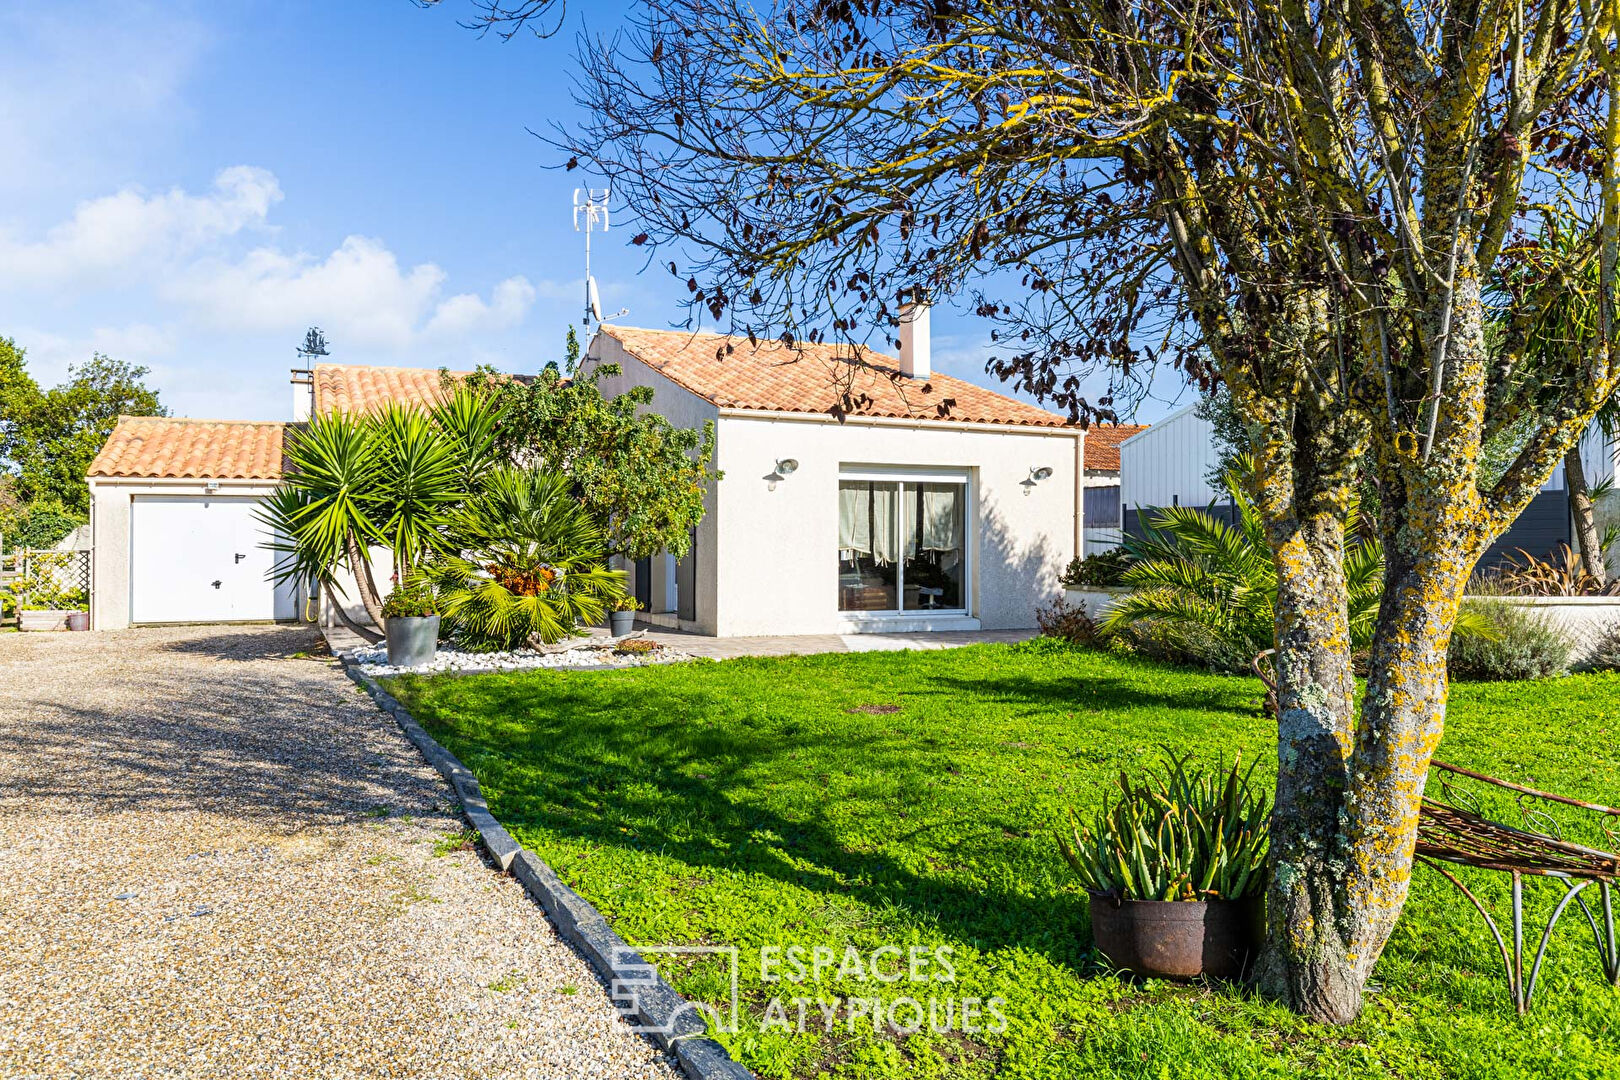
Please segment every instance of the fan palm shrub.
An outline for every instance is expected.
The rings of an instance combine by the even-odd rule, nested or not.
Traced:
[[[536,638],[549,645],[579,631],[579,626],[601,620],[609,606],[625,596],[624,573],[605,568],[607,538],[583,505],[573,498],[567,478],[536,467],[501,466],[485,477],[481,492],[458,512],[452,529],[462,545],[461,552],[439,554],[421,564],[407,581],[425,584],[433,590],[454,642],[475,649],[516,649]]]
[[[1154,512],[1141,536],[1126,536],[1124,543],[1131,560],[1122,580],[1135,590],[1118,601],[1104,620],[1104,628],[1117,633],[1131,630],[1163,642],[1178,643],[1185,652],[1204,659],[1211,666],[1243,671],[1256,654],[1273,647],[1277,578],[1263,522],[1241,479],[1250,462],[1242,457],[1223,477],[1237,515],[1231,524],[1205,509],[1169,506]],[[1352,530],[1343,563],[1348,586],[1351,645],[1357,649],[1370,642],[1382,587],[1383,561],[1381,544]],[[1360,517],[1356,507],[1350,508],[1351,522]]]

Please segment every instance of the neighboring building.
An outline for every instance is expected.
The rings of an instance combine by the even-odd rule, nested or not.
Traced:
[[[603,327],[591,343],[587,362],[613,361],[623,372],[600,383],[605,394],[644,384],[653,388],[653,409],[680,427],[716,424],[718,470],[691,555],[678,563],[668,555],[627,568],[652,621],[716,635],[801,634],[1033,627],[1035,608],[1054,594],[1061,569],[1082,546],[1084,432],[1062,417],[954,378],[930,372],[926,313],[902,324],[902,359],[812,345],[794,348],[708,334]],[[257,621],[314,617],[310,598],[293,585],[274,586],[266,577],[276,557],[255,511],[282,477],[284,441],[299,421],[336,410],[369,411],[392,399],[430,404],[443,393],[439,371],[321,364],[294,374],[292,424],[123,417],[89,471],[92,509],[92,626],[109,630],[140,623]],[[390,572],[386,552],[375,551],[376,580],[386,590]],[[366,618],[352,587],[344,606],[355,619]],[[841,421],[830,411],[841,402],[848,412]]]
[[[1210,508],[1228,521],[1235,515],[1228,492],[1210,484],[1220,461],[1220,450],[1212,424],[1189,405],[1120,443],[1120,489],[1126,531],[1140,533],[1143,515],[1158,507],[1178,505]],[[1490,545],[1480,562],[1486,567],[1521,549],[1537,557],[1546,557],[1562,544],[1575,546],[1563,468],[1561,464],[1513,525]],[[1612,485],[1620,476],[1620,455],[1594,426],[1581,441],[1582,458],[1589,483],[1595,487],[1606,478]],[[1607,499],[1600,508],[1600,518],[1615,516]]]
[[[653,388],[653,409],[681,427],[713,422],[717,435],[715,466],[724,476],[710,491],[691,554],[678,562],[666,555],[631,567],[635,589],[655,621],[717,635],[808,634],[1032,627],[1035,607],[1049,599],[1064,565],[1081,546],[1081,476],[1085,434],[1061,416],[930,370],[926,317],[902,323],[900,359],[820,345],[788,346],[701,333],[603,327],[590,344],[587,362],[618,364],[623,374],[602,379],[603,392],[619,393],[637,384]],[[830,413],[841,400],[855,407],[841,420]]]
[[[1123,441],[1145,430],[1147,425],[1096,425],[1087,430],[1085,454],[1083,518],[1084,522],[1084,555],[1092,555],[1118,547],[1122,540],[1124,524],[1120,484],[1120,446]]]

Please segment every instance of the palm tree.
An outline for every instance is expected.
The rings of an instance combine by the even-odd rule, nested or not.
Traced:
[[[258,516],[276,538],[268,546],[281,554],[271,574],[278,581],[311,581],[337,597],[345,596],[340,571],[351,575],[370,621],[383,626],[382,601],[370,557],[373,546],[387,547],[401,579],[427,558],[456,549],[452,525],[461,506],[475,494],[474,484],[490,468],[496,414],[494,404],[480,395],[457,392],[431,413],[417,407],[394,403],[375,414],[328,413],[309,421],[288,438],[283,482],[261,508]],[[350,619],[338,603],[338,619],[368,641],[381,641],[381,634]]]
[[[1274,617],[1277,588],[1276,573],[1260,515],[1242,480],[1253,461],[1244,455],[1222,476],[1237,515],[1230,525],[1207,510],[1174,506],[1156,510],[1142,536],[1127,536],[1123,544],[1133,561],[1123,580],[1134,589],[1115,606],[1104,621],[1105,628],[1115,631],[1134,624],[1151,625],[1204,636],[1224,647],[1234,668],[1274,646]],[[1353,526],[1345,555],[1352,647],[1362,647],[1371,641],[1382,585],[1383,555],[1377,539],[1361,538]],[[1350,521],[1359,521],[1359,508],[1350,507]]]
[[[567,478],[536,467],[503,466],[487,474],[482,492],[460,510],[451,529],[464,551],[440,554],[422,563],[406,583],[431,587],[456,641],[471,648],[519,649],[536,635],[548,645],[603,617],[608,603],[624,595],[624,572],[606,569],[606,540],[602,530],[571,493]]]

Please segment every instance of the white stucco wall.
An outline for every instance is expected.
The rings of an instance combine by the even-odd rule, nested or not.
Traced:
[[[724,412],[719,423],[718,464],[726,475],[719,485],[714,515],[718,520],[717,634],[725,635],[838,633],[848,627],[837,609],[838,482],[842,466],[861,465],[968,470],[972,582],[969,612],[986,630],[1034,627],[1034,610],[1059,592],[1058,575],[1076,550],[1076,433],[984,425],[848,421],[842,424],[821,416]],[[766,477],[781,458],[796,458],[799,469],[772,488]],[[1026,491],[1021,485],[1037,467],[1051,467],[1052,476]]]
[[[131,529],[133,500],[140,495],[194,495],[200,499],[208,496],[203,479],[187,480],[90,478],[91,538],[91,627],[96,630],[119,630],[130,626]],[[274,486],[260,481],[218,481],[219,496],[264,496],[270,494]],[[294,619],[301,616],[295,585],[277,587],[276,618]]]
[[[679,386],[625,351],[617,340],[599,333],[591,343],[585,364],[614,363],[621,368],[621,374],[602,377],[598,384],[605,396],[615,397],[636,386],[650,386],[653,392],[653,402],[647,407],[677,427],[698,429],[706,422],[716,423],[720,412],[714,405]],[[715,634],[717,625],[715,587],[717,566],[718,522],[714,513],[706,512],[698,527],[695,546],[697,583],[694,628],[703,633]],[[669,609],[665,599],[674,593],[669,580],[674,571],[673,565],[662,558],[653,558],[652,611],[661,613]],[[705,500],[711,511],[714,505],[714,493],[711,489]]]

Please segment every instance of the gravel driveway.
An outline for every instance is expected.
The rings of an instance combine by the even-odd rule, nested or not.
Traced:
[[[675,1077],[669,1060],[621,1024],[589,966],[562,942],[517,883],[456,844],[462,826],[445,783],[338,669],[294,654],[319,648],[319,637],[305,629],[213,627],[84,634],[0,635],[0,1077]]]

